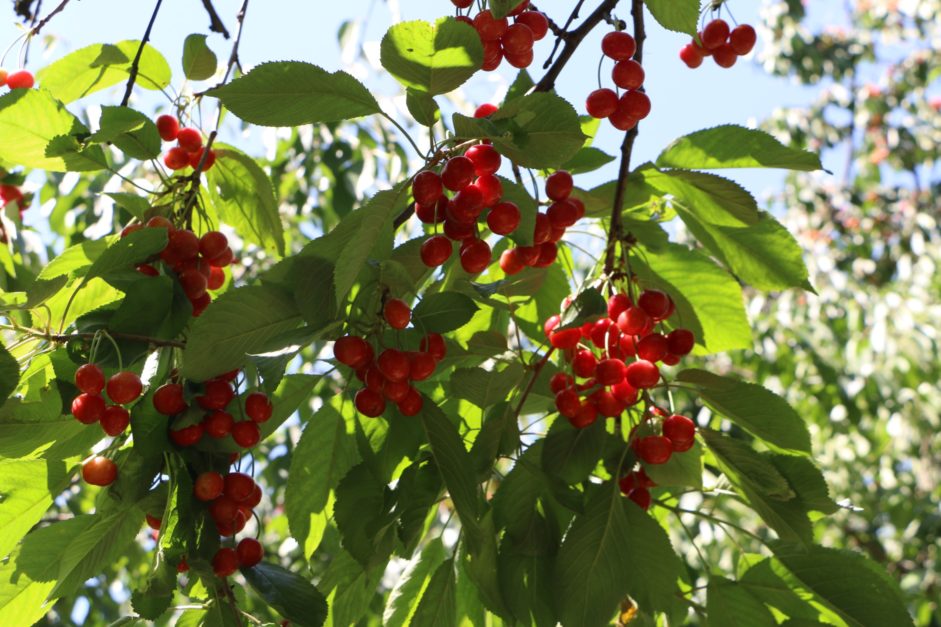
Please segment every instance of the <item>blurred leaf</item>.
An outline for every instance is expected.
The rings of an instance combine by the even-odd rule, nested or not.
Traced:
[[[449,379],[449,385],[453,396],[467,400],[484,409],[488,408],[506,399],[506,396],[522,382],[524,373],[522,365],[514,361],[502,365],[496,364],[488,368],[460,368],[453,371]]]
[[[198,81],[208,79],[215,74],[217,67],[217,58],[215,54],[206,43],[207,35],[192,34],[185,37],[182,62],[185,77],[189,79]]]
[[[707,608],[710,624],[740,624],[758,627],[773,627],[777,624],[769,609],[759,600],[750,594],[747,588],[721,576],[712,575],[709,579],[707,594]]]

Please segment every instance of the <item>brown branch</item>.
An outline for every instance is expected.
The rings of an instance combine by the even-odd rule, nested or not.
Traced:
[[[212,3],[212,0],[202,0],[202,3],[208,14],[210,19],[210,31],[222,34],[225,39],[229,39],[230,35]]]
[[[621,146],[621,158],[610,221],[607,245],[605,256],[605,275],[611,275],[614,269],[616,249],[618,245],[624,238],[622,223],[622,211],[627,180],[630,170],[630,163],[634,144],[639,132],[639,123],[626,133]],[[646,37],[643,10],[643,0],[632,0],[632,7],[633,29],[637,47],[634,60],[642,64],[644,45]]]
[[[30,30],[30,37],[34,36],[39,33],[46,24],[56,15],[64,9],[70,0],[62,0],[62,2],[57,6],[44,18]],[[38,5],[37,7],[37,14],[38,12]]]
[[[618,3],[619,0],[604,0],[575,30],[567,31],[566,35],[557,39],[557,44],[564,39],[565,43],[560,53],[541,80],[535,86],[532,91],[537,92],[549,91],[554,88],[555,81],[578,47],[585,38],[600,22],[605,21],[608,15]],[[573,15],[578,13],[573,11]]]
[[[566,28],[571,19],[567,22],[566,27],[559,26],[549,15],[544,12],[543,13],[548,23],[550,31],[557,37],[564,38],[567,34]],[[531,4],[530,9],[534,11],[541,11],[536,6]],[[573,11],[573,15],[577,18],[577,9],[580,7],[576,7],[576,11]]]
[[[121,102],[122,107],[127,106],[138,74],[140,61],[145,47],[150,38],[153,27],[163,0],[157,0],[154,10],[131,65],[125,92]]]

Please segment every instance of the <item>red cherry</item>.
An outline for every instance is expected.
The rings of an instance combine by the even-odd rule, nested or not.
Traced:
[[[636,449],[638,457],[646,463],[656,465],[665,463],[670,459],[673,450],[671,441],[666,437],[662,436],[651,435],[639,439],[636,444]]]
[[[161,115],[156,120],[156,125],[161,139],[168,142],[176,139],[179,132],[179,123],[176,117],[169,115]]]
[[[355,394],[354,403],[357,410],[362,414],[368,417],[377,417],[384,413],[386,403],[384,397],[378,392],[364,387]]]
[[[556,242],[548,241],[539,246],[539,255],[535,262],[531,265],[535,267],[543,268],[548,266],[555,262],[558,254],[558,249],[555,243]]]
[[[209,507],[209,513],[213,520],[218,524],[232,523],[235,519],[239,511],[239,504],[231,498],[224,496],[220,496],[224,490],[224,480],[218,496],[213,500]]]
[[[725,44],[730,34],[730,29],[728,24],[722,19],[716,19],[708,23],[703,30],[701,36],[703,47],[708,50],[713,51]]]
[[[582,429],[588,427],[596,421],[598,412],[594,405],[586,402],[581,404],[578,410],[574,416],[569,417],[569,421],[572,426],[578,429]]]
[[[692,332],[686,329],[674,329],[667,336],[669,352],[673,355],[682,356],[689,354],[693,349],[695,342],[695,338]]]
[[[592,117],[601,119],[609,117],[617,109],[618,101],[618,96],[613,90],[606,88],[602,88],[593,91],[589,94],[586,100],[586,110]]]
[[[213,571],[218,578],[225,578],[235,573],[239,565],[239,558],[236,550],[229,547],[223,547],[216,552],[212,559],[212,565]]]
[[[659,369],[654,363],[644,360],[638,360],[627,365],[625,376],[628,383],[633,387],[639,389],[646,389],[654,387],[659,382],[660,376]]]
[[[223,480],[222,492],[228,498],[238,503],[243,503],[249,499],[252,495],[256,484],[251,476],[244,473],[236,472],[232,472],[227,474],[224,478],[219,477]]]
[[[462,268],[469,274],[478,274],[484,271],[488,267],[492,260],[491,250],[489,245],[485,241],[474,238],[465,241],[461,248],[460,255],[460,260]]]
[[[503,251],[499,260],[499,264],[502,271],[508,276],[517,274],[522,271],[525,267],[520,258],[517,247]]]
[[[625,60],[633,57],[636,51],[636,42],[631,35],[622,31],[615,31],[607,34],[603,37],[601,46],[603,54],[617,61]]]
[[[443,191],[442,180],[438,174],[429,170],[425,170],[416,175],[412,184],[412,193],[417,203],[425,205],[431,205],[437,202]]]
[[[83,464],[82,469],[82,476],[85,482],[89,484],[103,487],[109,485],[114,482],[118,474],[118,467],[112,460],[101,456],[95,456]]]
[[[657,362],[662,360],[669,352],[667,337],[659,333],[651,333],[640,340],[636,345],[636,355],[642,359],[652,362]]]
[[[403,352],[393,348],[388,348],[381,353],[377,360],[377,365],[379,370],[386,379],[393,381],[403,381],[407,380],[410,370],[410,365],[407,355]]]
[[[538,246],[520,246],[516,248],[519,261],[526,266],[532,266],[538,259],[540,254],[540,250]]]
[[[443,265],[450,257],[452,252],[452,245],[450,240],[444,235],[435,235],[430,237],[422,243],[420,254],[423,263],[429,267],[435,267]]]
[[[169,233],[167,246],[160,254],[161,259],[168,264],[173,266],[177,266],[194,259],[199,253],[199,240],[192,231],[183,229]]]
[[[629,494],[628,498],[644,510],[648,510],[651,503],[651,496],[649,491],[645,488],[637,488]]]
[[[11,90],[16,89],[28,89],[33,87],[36,82],[32,73],[26,70],[21,70],[11,73],[6,76],[6,84]]]
[[[589,399],[600,414],[606,417],[616,417],[623,413],[626,408],[626,404],[618,398],[610,391],[610,390],[600,389],[591,394]]]
[[[560,414],[569,418],[576,416],[581,406],[581,401],[576,391],[570,387],[562,390],[555,395],[555,404]]]
[[[459,191],[453,198],[446,211],[446,216],[461,222],[473,224],[484,208],[484,195],[481,189],[472,184]]]
[[[204,293],[199,297],[190,301],[192,306],[192,317],[199,317],[212,302],[212,298],[208,293]]]
[[[508,13],[509,16],[518,16],[522,13],[527,10],[530,4],[530,0],[522,0],[512,9]]]
[[[573,188],[573,179],[571,174],[567,171],[563,170],[559,170],[550,175],[546,180],[545,185],[545,190],[548,197],[553,200],[558,201],[565,200],[570,195]]]
[[[385,320],[392,328],[401,330],[407,327],[411,318],[411,309],[405,302],[399,299],[393,298],[387,300],[383,308],[383,315]]]
[[[475,176],[475,170],[473,162],[468,158],[464,156],[456,156],[447,161],[441,173],[441,179],[444,186],[451,191],[459,191],[471,184]]]
[[[735,65],[738,58],[738,56],[733,48],[728,44],[724,44],[714,50],[713,51],[713,57],[717,65],[724,68],[729,68]]]
[[[645,72],[642,65],[631,59],[627,59],[616,63],[612,71],[612,80],[619,88],[630,90],[637,89],[643,84],[645,77]]]
[[[224,481],[222,475],[217,472],[212,471],[208,471],[200,474],[194,482],[194,494],[198,500],[206,502],[215,500],[223,493],[224,485]]]
[[[609,358],[600,361],[597,366],[595,376],[599,384],[606,386],[612,386],[619,383],[625,379],[625,365],[622,360],[614,358]]]
[[[259,563],[262,559],[264,554],[264,550],[261,544],[256,540],[252,538],[244,538],[237,543],[236,552],[240,566],[244,568],[249,568]]]
[[[494,205],[499,201],[503,194],[503,188],[499,178],[492,174],[486,174],[478,177],[472,186],[481,191],[484,207],[490,207]]]
[[[617,129],[623,131],[627,131],[633,129],[639,123],[639,118],[633,116],[628,109],[622,106],[619,100],[619,107],[608,118],[609,122]]]
[[[576,354],[572,362],[572,369],[575,375],[579,377],[586,378],[593,376],[598,363],[597,359],[591,351],[587,350],[579,350]]]
[[[560,372],[553,375],[550,379],[550,389],[555,395],[565,389],[572,387],[574,384],[574,379],[568,374]]]
[[[253,392],[246,397],[245,404],[245,411],[247,416],[253,421],[257,423],[261,423],[265,422],[271,418],[273,411],[273,406],[266,394],[259,392]]]
[[[481,69],[485,71],[493,71],[499,66],[503,59],[503,51],[498,41],[483,41],[483,47],[484,51]]]
[[[115,405],[106,408],[100,419],[100,423],[107,436],[115,437],[123,433],[130,423],[130,414],[125,408]]]
[[[741,24],[731,31],[729,38],[729,45],[737,55],[742,56],[747,55],[754,47],[757,41],[757,35],[754,28],[747,24]]]
[[[79,390],[87,394],[98,395],[103,391],[105,384],[104,375],[100,367],[94,364],[84,364],[77,369],[75,376],[75,383]]]
[[[524,24],[530,28],[536,41],[543,39],[548,32],[549,28],[548,18],[541,11],[527,11],[520,14],[516,20],[516,24]]]
[[[485,42],[498,40],[508,31],[508,21],[506,17],[500,18],[495,18],[490,10],[484,10],[477,14],[473,20],[475,28],[480,36],[481,40]]]
[[[71,405],[71,412],[75,418],[84,424],[92,424],[99,421],[103,416],[106,410],[106,404],[103,398],[98,395],[83,393],[74,398]]]
[[[619,400],[628,405],[632,405],[637,402],[639,392],[625,380],[623,380],[611,386],[611,393]]]
[[[674,452],[682,452],[688,450],[693,446],[696,426],[694,422],[688,417],[674,414],[664,419],[662,429],[663,435],[671,441]]]
[[[529,27],[518,22],[509,26],[501,38],[501,44],[506,55],[521,55],[532,51],[535,40],[535,35]]]
[[[446,356],[446,345],[443,336],[437,333],[431,333],[422,338],[419,346],[421,351],[431,354],[437,361],[441,361]]]
[[[225,282],[225,273],[221,268],[210,266],[210,275],[207,282],[207,290],[214,291],[220,289]]]
[[[653,320],[658,321],[663,320],[669,314],[671,301],[670,297],[662,291],[649,289],[643,292],[638,299],[638,306],[646,312]]]
[[[693,43],[686,44],[681,50],[679,54],[680,58],[689,68],[694,69],[700,67],[704,58],[700,48]]]
[[[517,205],[512,202],[501,202],[493,206],[488,214],[487,219],[488,228],[494,233],[500,235],[508,235],[514,231],[519,225],[521,218],[521,213]]]
[[[623,111],[624,114],[639,120],[646,118],[649,114],[651,110],[651,103],[649,97],[643,92],[635,90],[631,90],[624,93],[620,98],[618,107],[619,111]]]
[[[132,402],[140,396],[142,391],[142,383],[138,375],[129,371],[121,371],[109,378],[106,386],[106,390],[109,398],[115,403],[124,405]]]
[[[371,347],[363,338],[356,336],[345,336],[336,340],[334,344],[333,351],[334,357],[342,363],[356,370],[372,360],[373,352]]]
[[[481,176],[489,174],[494,174],[499,170],[502,160],[500,153],[490,145],[486,144],[478,144],[467,149],[465,155],[473,163],[477,176]]]
[[[410,366],[409,379],[413,381],[421,381],[426,379],[432,375],[437,366],[437,361],[431,354],[424,352],[412,352],[408,354]]]
[[[181,147],[173,147],[168,150],[164,156],[163,160],[166,167],[172,170],[178,170],[183,169],[189,166],[189,153]]]
[[[681,360],[680,356],[675,355],[671,354],[667,354],[661,359],[662,363],[669,366],[673,366],[678,364]]]
[[[410,387],[407,381],[395,381],[385,380],[383,384],[382,391],[383,396],[388,400],[396,403],[402,400],[407,394]]]
[[[207,416],[203,422],[205,433],[214,438],[220,438],[224,437],[230,433],[234,422],[232,415],[223,411],[214,411]]]
[[[145,514],[145,520],[146,524],[152,529],[156,531],[160,530],[162,523],[161,518],[156,517],[149,514]]]
[[[231,431],[232,438],[239,447],[247,449],[254,447],[260,440],[260,430],[257,424],[251,420],[238,422],[233,425]]]
[[[135,269],[140,273],[146,276],[154,277],[155,276],[159,276],[159,271],[153,266],[149,264],[138,264]]]
[[[580,329],[575,328],[558,331],[554,331],[549,336],[550,345],[557,349],[570,349],[575,347],[581,339],[581,334]]]
[[[184,128],[179,130],[177,137],[178,146],[189,153],[194,153],[198,151],[202,148],[203,144],[202,136],[198,130],[193,128]]]
[[[198,404],[205,409],[214,410],[220,410],[225,408],[234,397],[234,390],[229,382],[221,380],[215,379],[206,382],[204,385],[204,394],[197,397]]]
[[[644,310],[639,307],[630,306],[618,316],[617,325],[621,332],[630,335],[643,335],[648,328],[653,324],[650,318]]]
[[[235,258],[231,248],[227,247],[219,256],[207,259],[212,267],[225,267],[231,264]]]
[[[409,387],[408,391],[403,399],[397,402],[397,407],[399,412],[408,417],[416,415],[420,412],[423,406],[423,398],[414,388]]]
[[[575,205],[567,200],[563,200],[553,203],[548,209],[546,214],[552,228],[562,229],[563,234],[565,229],[574,225],[578,218],[578,213]]]
[[[170,233],[174,232],[176,229],[172,222],[164,216],[154,216],[147,221],[145,225],[146,228],[165,228]]]
[[[197,271],[188,269],[183,271],[178,277],[182,288],[187,297],[192,301],[201,298],[206,292],[208,288],[208,282],[207,278]]]
[[[228,247],[228,241],[226,236],[222,233],[218,231],[209,231],[202,236],[198,241],[198,250],[201,255],[207,259],[211,259],[220,256]]]
[[[204,429],[202,424],[194,424],[180,429],[170,429],[169,436],[172,442],[178,446],[183,447],[192,446],[199,442],[203,434]]]
[[[469,7],[473,4],[474,0],[451,0],[452,4],[456,7],[460,9],[465,9]]]
[[[203,160],[203,156],[205,152],[205,148],[200,148],[198,151],[190,153],[189,160],[189,166],[195,169],[198,168],[200,163],[203,162],[202,168],[201,171],[207,171],[212,168],[216,160],[216,154],[214,150],[210,149],[206,157],[204,163]]]
[[[444,221],[444,234],[450,239],[454,241],[463,241],[474,237],[474,222],[462,222],[449,218]]]
[[[479,105],[476,109],[473,117],[477,118],[481,118],[488,117],[495,113],[499,110],[497,106],[490,103],[486,103]]]
[[[632,304],[631,299],[625,294],[618,293],[611,296],[608,300],[607,309],[610,320],[615,321],[619,318],[620,314],[630,308]]]

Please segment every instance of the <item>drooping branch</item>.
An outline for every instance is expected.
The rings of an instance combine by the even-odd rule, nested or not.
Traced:
[[[221,34],[226,39],[231,38],[229,33],[213,5],[211,0],[202,0],[202,3],[210,18],[210,31]]]
[[[131,65],[128,79],[124,95],[122,99],[121,106],[127,106],[138,74],[140,61],[145,47],[150,38],[152,30],[163,0],[157,0],[154,10]]]
[[[617,248],[624,238],[622,223],[622,213],[627,180],[630,172],[630,165],[634,143],[639,133],[639,123],[626,132],[620,149],[621,157],[610,220],[604,270],[606,275],[611,275],[615,266],[615,259]],[[643,9],[643,0],[632,0],[632,7],[633,29],[637,47],[634,60],[642,64],[643,58],[644,42],[646,38]]]

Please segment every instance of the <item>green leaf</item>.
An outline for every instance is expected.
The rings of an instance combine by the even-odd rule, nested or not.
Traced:
[[[417,607],[409,625],[417,627],[451,627],[456,624],[456,586],[454,558],[440,564],[431,579]]]
[[[444,546],[440,538],[435,538],[426,545],[421,552],[416,554],[405,568],[388,597],[382,619],[382,624],[386,627],[404,627],[415,612],[417,605],[429,589],[429,583],[433,573],[437,571],[438,566],[445,561],[446,553]]]
[[[808,619],[824,618],[828,624],[844,624],[840,618],[824,604],[814,601],[813,596],[799,586],[792,588],[789,583],[776,574],[775,568],[782,571],[783,567],[772,558],[745,555],[740,562],[740,568],[748,562],[754,562],[743,572],[739,576],[738,584],[764,603],[777,609],[793,619]]]
[[[437,103],[431,95],[424,91],[420,91],[409,87],[406,91],[406,105],[408,110],[417,123],[424,126],[431,126],[440,120],[440,109]]]
[[[503,365],[501,369],[497,364],[486,368],[463,368],[454,370],[449,381],[452,396],[470,401],[479,407],[486,409],[501,401],[505,400],[507,395],[521,383],[524,374],[522,365],[514,361]]]
[[[109,238],[107,247],[94,260],[83,278],[82,285],[86,284],[97,276],[107,280],[114,273],[120,273],[132,268],[165,248],[167,243],[167,230],[162,228],[146,228],[134,232],[122,238],[117,236]]]
[[[787,147],[766,132],[735,125],[724,125],[695,132],[676,140],[659,155],[656,162],[657,167],[667,167],[695,169],[750,168],[781,168],[794,170],[809,171],[822,169],[819,157],[812,153]]]
[[[578,115],[573,106],[555,94],[545,93],[533,93],[511,101],[488,118],[479,119],[457,114],[452,117],[456,136],[463,138],[490,139],[496,149],[520,166],[534,168],[557,168],[574,157],[584,144],[586,137],[582,132]]]
[[[702,254],[680,245],[671,244],[657,251],[642,246],[643,253],[632,260],[632,268],[638,275],[644,285],[661,289],[670,294],[676,305],[677,319],[683,321],[683,326],[694,333],[697,343],[710,353],[722,352],[752,347],[751,330],[745,312],[741,287],[729,274]]]
[[[19,366],[17,361],[7,350],[1,343],[0,345],[0,406],[16,389],[20,380]]]
[[[566,420],[558,420],[553,423],[545,440],[542,458],[542,468],[548,474],[558,477],[569,484],[578,483],[586,479],[596,467],[604,452],[604,448],[609,437],[605,430],[604,421],[599,420],[584,429],[576,429]]]
[[[161,151],[161,138],[153,121],[142,113],[128,107],[103,106],[100,122],[100,130],[89,137],[87,141],[99,143],[112,143],[121,150],[129,157],[136,159],[145,160],[153,158],[159,155]]]
[[[472,460],[457,429],[432,399],[425,397],[422,409],[419,416],[433,455],[467,536],[472,545],[479,540],[480,530],[477,519],[479,511],[479,501],[478,486]]]
[[[262,562],[251,568],[243,568],[241,572],[251,587],[274,609],[284,618],[301,627],[318,627],[325,622],[327,614],[326,599],[314,585],[297,574],[287,570],[278,565]]]
[[[227,292],[218,298],[194,323],[183,356],[182,374],[185,378],[197,381],[203,381],[219,374],[243,366],[249,354],[263,353],[273,349],[271,345],[279,336],[297,327],[301,320],[292,296],[274,287],[255,285],[241,288]]]
[[[672,31],[695,35],[697,31],[698,20],[700,12],[700,0],[645,0],[644,3],[658,23],[664,28]]]
[[[223,86],[209,90],[206,94],[221,100],[224,106],[244,121],[261,126],[298,126],[308,124],[334,122],[380,113],[379,105],[368,89],[348,73],[340,71],[330,73],[315,65],[292,61],[260,64],[244,75]]]
[[[27,534],[51,505],[54,498],[69,486],[71,477],[66,471],[64,462],[39,459],[0,459],[0,502],[3,506],[0,510],[0,555],[7,556],[23,536]]]
[[[219,144],[216,149],[216,165],[206,173],[207,183],[213,205],[222,221],[230,225],[247,241],[284,255],[284,237],[282,224],[271,180],[254,159],[230,146]]]
[[[424,333],[443,333],[456,330],[468,323],[477,311],[478,307],[471,298],[462,293],[450,291],[444,291],[425,296],[414,308],[412,312],[412,324],[415,328]]]
[[[80,49],[50,64],[38,71],[36,77],[41,89],[50,93],[57,99],[66,104],[108,87],[128,80],[131,66],[140,46],[140,41],[128,40],[112,44],[94,44]],[[148,90],[158,90],[169,86],[171,78],[171,69],[164,57],[153,46],[145,44],[138,66],[138,73],[135,84]]]
[[[392,26],[383,37],[380,48],[382,66],[405,87],[435,95],[448,93],[459,87],[481,67],[483,60],[483,46],[479,36],[472,26],[450,18],[441,18],[433,25],[420,20],[399,23]]]
[[[758,599],[751,594],[747,588],[733,581],[713,574],[709,579],[707,591],[707,608],[710,624],[721,625],[730,625],[739,624],[757,627],[775,627],[777,623],[769,609]]]
[[[659,487],[691,487],[697,489],[701,489],[703,485],[702,479],[703,465],[703,449],[701,444],[697,441],[691,449],[681,454],[673,454],[665,464],[648,464],[643,467],[648,475]]]
[[[501,106],[511,101],[526,95],[535,84],[531,76],[527,70],[521,69],[508,89],[505,99]]]
[[[701,400],[716,413],[730,420],[762,440],[774,450],[789,454],[810,454],[811,449],[809,432],[805,423],[793,408],[782,398],[760,385],[744,382],[734,378],[717,375],[704,370],[688,369],[677,374],[677,381],[693,385],[698,389]]]
[[[562,165],[560,169],[566,170],[573,174],[580,174],[594,171],[615,160],[615,157],[604,152],[598,148],[586,146],[580,149],[572,158]]]
[[[861,555],[850,551],[813,546],[806,547],[781,544],[772,547],[776,558],[772,563],[773,571],[800,594],[804,591],[812,593],[815,598],[833,610],[851,627],[864,627],[890,625],[901,627],[914,624],[906,609],[906,604],[896,582],[880,566]]]
[[[3,140],[0,144],[0,160],[33,168],[56,172],[100,170],[107,165],[107,160],[100,146],[92,146],[83,150],[78,139],[87,135],[89,130],[58,101],[45,90],[32,90],[19,89],[10,92],[0,97],[0,136]]]
[[[607,625],[617,609],[619,601],[629,593],[644,611],[663,611],[672,606],[675,584],[682,568],[666,534],[659,524],[609,484],[603,484],[588,501],[583,514],[577,515],[562,544],[555,566],[556,594],[562,624],[584,627]]]
[[[184,42],[183,56],[182,61],[184,74],[188,79],[197,81],[206,80],[215,74],[217,67],[217,56],[206,44],[207,35],[192,34],[187,36]]]
[[[442,477],[435,464],[430,460],[419,459],[403,470],[396,485],[395,494],[396,503],[394,514],[399,523],[398,535],[404,547],[404,554],[414,550],[425,532],[430,513],[437,509],[439,498],[444,487]]]
[[[359,462],[360,456],[355,443],[352,427],[335,408],[325,403],[308,421],[303,433],[291,455],[291,464],[284,496],[284,505],[292,535],[303,545],[310,534],[312,516],[321,512],[327,507],[329,494],[339,483],[342,477]]]
[[[497,457],[501,455],[510,455],[520,447],[520,431],[517,414],[513,406],[506,402],[501,402],[483,407],[485,411],[480,431],[474,441],[470,454],[474,458],[477,470],[482,476],[488,476]],[[527,450],[533,449],[531,445]]]
[[[775,468],[784,476],[802,504],[806,509],[828,514],[835,513],[840,508],[831,498],[827,484],[821,472],[809,458],[786,455],[772,455],[770,459]]]
[[[406,200],[410,188],[404,183],[400,183],[390,190],[380,191],[357,210],[346,216],[328,237],[333,241],[340,244],[334,275],[337,302],[343,302],[361,272],[366,265],[371,252],[384,238],[390,241],[392,236],[391,226],[394,218]]]
[[[147,198],[132,193],[122,192],[111,192],[105,194],[114,200],[116,205],[126,210],[139,220],[144,221],[145,214],[152,208]]]
[[[345,475],[336,488],[336,501],[334,507],[334,518],[342,539],[342,545],[364,568],[368,569],[386,562],[394,547],[395,536],[392,509],[392,493],[388,486],[380,482],[371,472],[366,464],[361,463],[355,466]]]
[[[494,17],[498,19],[507,16],[511,10],[512,10],[522,2],[522,0],[490,0],[489,7]]]
[[[560,324],[557,329],[562,330],[581,326],[587,322],[598,320],[607,314],[607,301],[596,288],[588,288],[581,291],[562,312]]]

